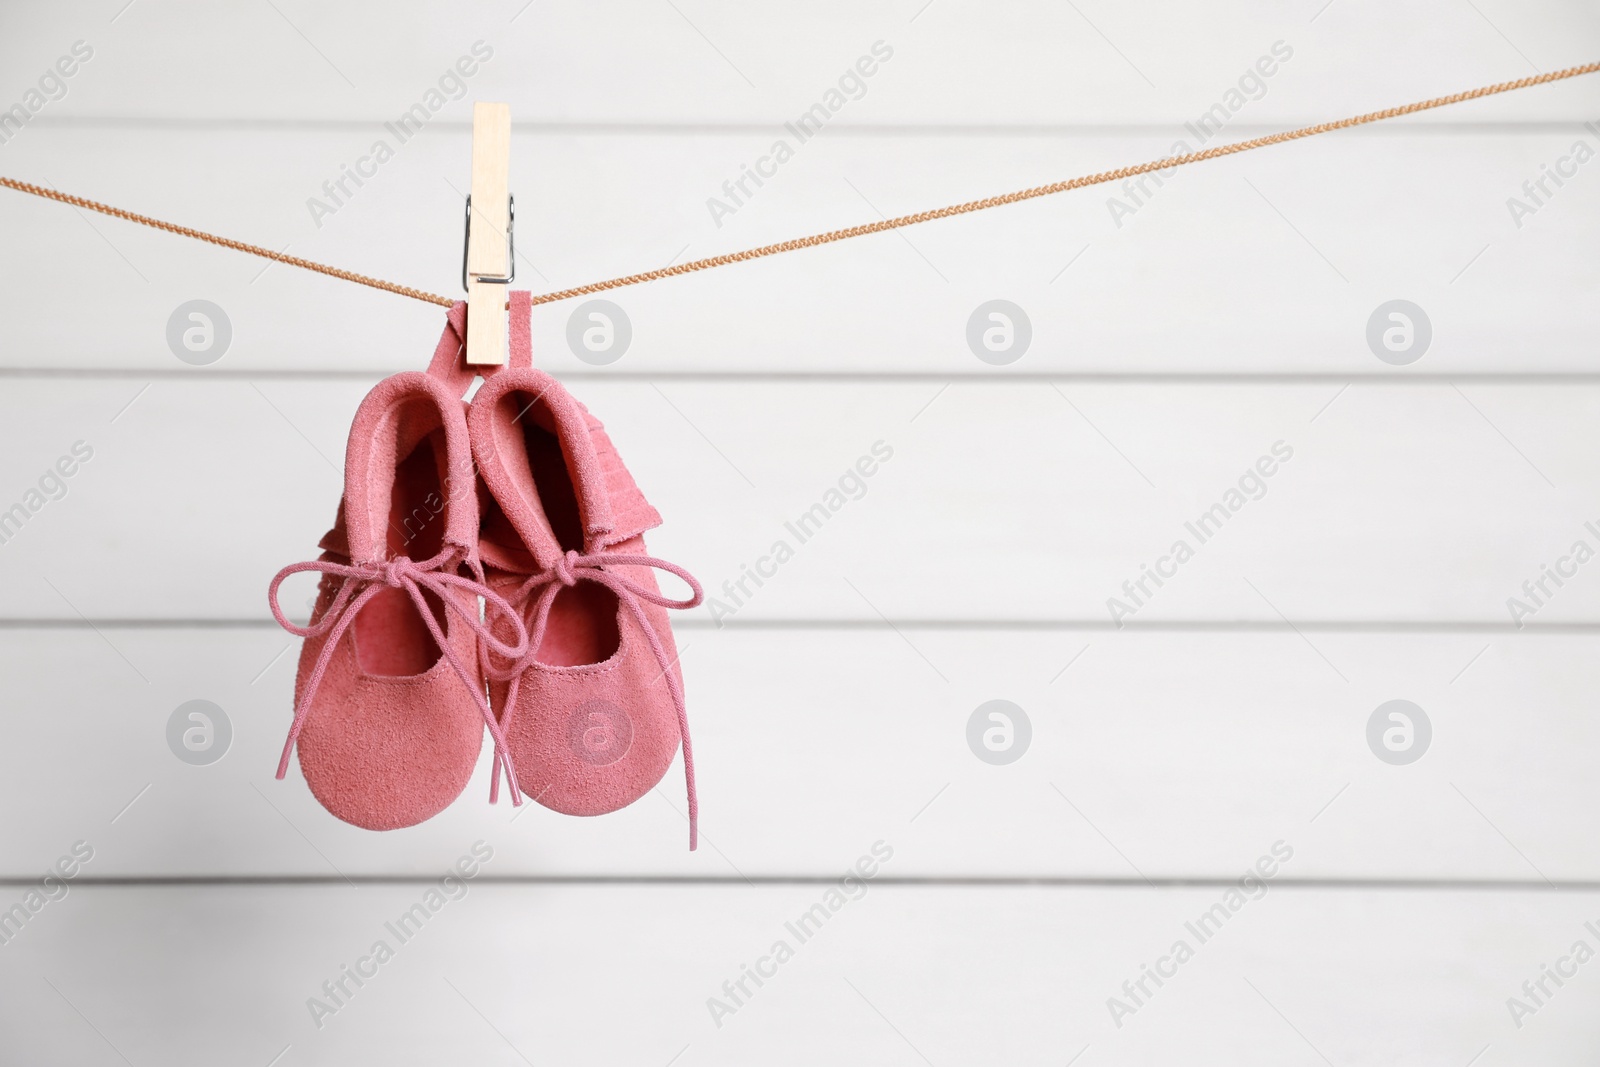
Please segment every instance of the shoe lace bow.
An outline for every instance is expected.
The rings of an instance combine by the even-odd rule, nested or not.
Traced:
[[[656,660],[673,701],[682,744],[690,834],[690,850],[697,848],[698,809],[693,754],[684,693],[674,669],[675,662],[643,607],[646,603],[677,610],[694,608],[703,602],[703,590],[695,578],[680,566],[647,554],[604,551],[584,553],[569,549],[546,569],[530,575],[510,593],[510,600],[526,609],[527,648],[524,653],[506,658],[514,660],[510,666],[496,667],[488,653],[503,654],[486,646],[482,664],[486,674],[499,681],[510,680],[501,726],[507,730],[515,710],[521,674],[532,664],[545,633],[553,604],[560,591],[585,580],[611,589],[642,632]],[[626,566],[647,567],[673,574],[687,584],[693,595],[681,600],[670,598],[609,568]],[[491,780],[491,802],[497,801],[499,786],[498,766]],[[508,773],[508,784],[515,788]]]
[[[446,608],[477,634],[479,648],[507,658],[520,658],[528,652],[528,634],[515,608],[484,582],[454,572],[461,560],[460,551],[447,551],[422,564],[401,556],[379,564],[348,564],[330,560],[315,560],[292,564],[279,571],[269,587],[269,603],[275,619],[286,631],[304,638],[327,637],[305,685],[281,755],[276,777],[282,779],[319,687],[337,646],[364,606],[387,587],[405,591],[440,650],[475,701],[495,744],[496,772],[504,765],[516,804],[521,803],[502,728],[490,706],[481,679],[474,676],[452,646],[422,593],[431,591]],[[287,576],[308,571],[321,571],[324,579],[340,579],[339,590],[318,620],[305,626],[296,625],[284,615],[277,592]],[[485,616],[492,609],[512,626],[514,641],[508,643],[494,633]],[[478,597],[483,598],[485,618],[479,618]]]

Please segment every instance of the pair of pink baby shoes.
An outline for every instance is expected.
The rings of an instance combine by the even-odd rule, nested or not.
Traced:
[[[642,534],[662,521],[630,477],[600,423],[553,378],[531,366],[528,293],[511,293],[510,363],[502,368],[476,370],[464,367],[465,305],[455,305],[429,370],[386,377],[361,402],[349,436],[343,501],[319,559],[285,567],[270,584],[269,599],[278,623],[303,638],[294,717],[276,776],[283,778],[294,750],[312,794],[337,818],[374,831],[416,825],[441,811],[462,793],[473,772],[487,727],[494,747],[491,803],[504,773],[516,805],[523,794],[553,810],[575,815],[599,815],[628,805],[659,783],[682,743],[692,850],[696,843],[697,805],[682,682],[666,610],[699,605],[702,589],[685,570],[646,554]],[[295,625],[281,611],[277,589],[290,574],[315,570],[323,575],[309,625]],[[693,596],[675,601],[660,594],[652,569],[668,571],[688,583]],[[461,399],[479,372],[485,379],[469,404]]]

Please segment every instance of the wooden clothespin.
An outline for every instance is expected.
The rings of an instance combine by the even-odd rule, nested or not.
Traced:
[[[498,365],[506,363],[508,322],[506,307],[509,285],[514,278],[514,204],[509,191],[510,107],[506,103],[475,102],[473,116],[471,189],[467,204],[463,280],[467,295],[467,365]]]

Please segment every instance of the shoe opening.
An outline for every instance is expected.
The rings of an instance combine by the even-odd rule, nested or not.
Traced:
[[[608,589],[594,582],[583,582],[560,591],[555,598],[545,636],[535,656],[539,662],[556,666],[574,666],[600,663],[612,657],[620,645],[617,597]],[[584,551],[583,519],[567,461],[558,436],[544,425],[549,420],[538,401],[525,394],[510,394],[504,399],[517,405],[512,412],[525,412],[519,422],[534,491],[561,551]]]
[[[404,556],[417,561],[430,559],[441,551],[444,541],[446,491],[441,476],[444,448],[442,427],[421,436],[407,455],[396,457],[385,527],[389,558]],[[365,673],[380,676],[409,676],[425,673],[440,659],[441,651],[409,595],[402,589],[384,588],[365,605],[352,626],[358,662]],[[443,633],[447,624],[445,606],[430,590],[422,594]]]

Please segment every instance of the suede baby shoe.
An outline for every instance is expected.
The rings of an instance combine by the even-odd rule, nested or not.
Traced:
[[[688,609],[701,603],[701,587],[684,569],[646,554],[643,533],[662,521],[632,481],[600,423],[551,376],[528,366],[525,304],[520,319],[513,303],[511,366],[488,377],[473,398],[467,418],[474,459],[487,492],[479,548],[489,582],[524,617],[528,649],[521,657],[487,656],[485,666],[515,775],[525,795],[545,806],[571,815],[598,815],[618,810],[643,796],[661,780],[682,745],[692,849],[696,847],[698,814],[693,760],[682,681],[666,608]],[[690,598],[676,601],[660,594],[652,568],[675,574],[691,588]],[[514,642],[514,631],[495,623],[504,643]]]
[[[477,487],[461,398],[438,379],[408,371],[382,380],[361,403],[351,429],[346,458],[344,495],[335,529],[323,539],[320,558],[283,568],[268,590],[273,614],[285,629],[304,638],[296,684],[295,712],[276,775],[282,779],[295,750],[310,791],[334,816],[365,829],[384,830],[415,825],[440,812],[464,790],[479,755],[486,726],[494,740],[497,764],[516,780],[501,727],[487,702],[480,649],[511,660],[527,654],[527,634],[514,608],[485,582],[477,550],[479,515]],[[299,626],[284,617],[277,591],[287,576],[315,570],[323,575],[309,625]],[[494,631],[479,614],[480,596]]]

